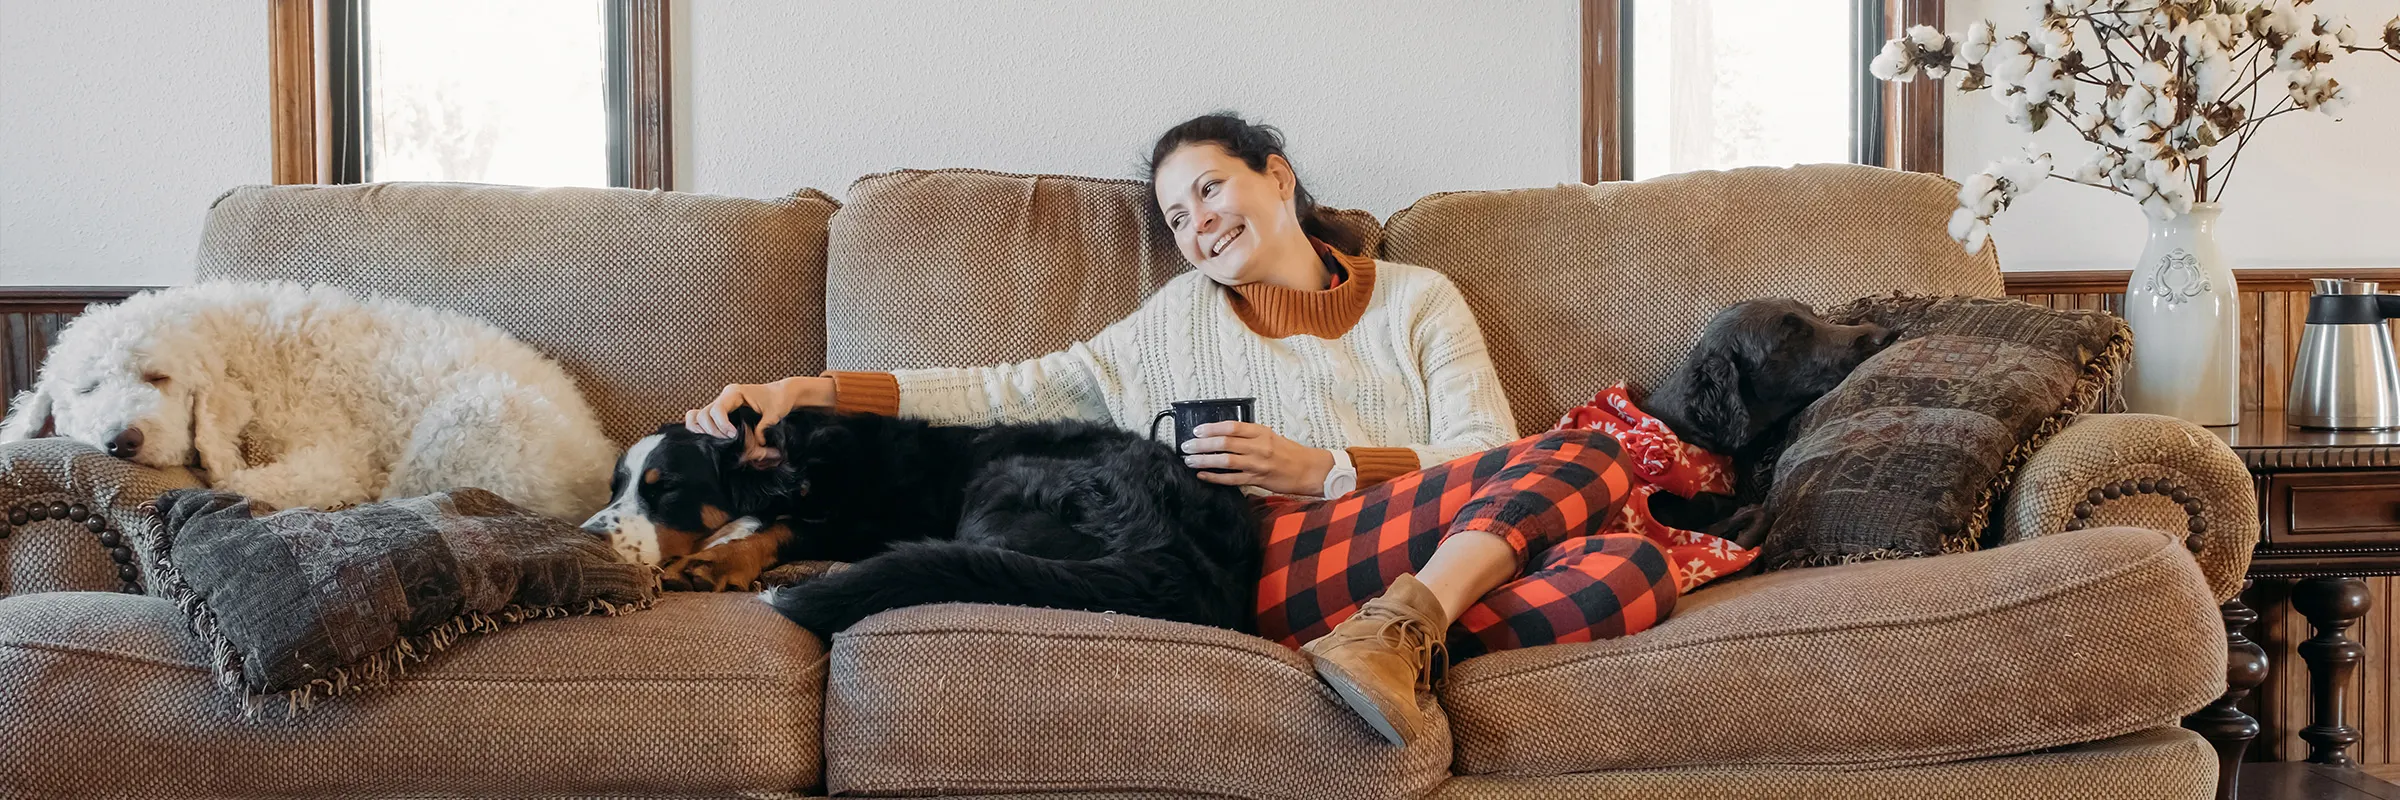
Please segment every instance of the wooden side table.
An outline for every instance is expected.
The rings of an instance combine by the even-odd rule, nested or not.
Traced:
[[[2308,762],[2340,768],[2356,766],[2348,751],[2360,735],[2344,718],[2344,702],[2355,671],[2364,656],[2363,647],[2346,633],[2370,609],[2371,597],[2362,577],[2400,574],[2400,431],[2311,431],[2287,426],[2280,409],[2246,414],[2238,427],[2213,429],[2238,453],[2256,479],[2263,532],[2248,573],[2253,580],[2292,580],[2291,602],[2313,625],[2314,635],[2297,648],[2310,670],[2312,714],[2300,735],[2309,745]]]

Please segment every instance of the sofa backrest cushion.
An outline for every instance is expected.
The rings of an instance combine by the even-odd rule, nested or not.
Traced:
[[[822,368],[822,280],[826,222],[839,204],[812,189],[771,200],[623,189],[537,188],[445,183],[390,183],[336,186],[253,186],[234,189],[208,212],[197,265],[200,279],[292,280],[378,293],[485,318],[561,362],[591,400],[610,438],[627,443],[714,396],[721,385],[813,373]]]
[[[1163,229],[1149,221],[1152,193],[1144,181],[948,169],[899,171],[866,176],[855,181],[829,229],[826,282],[826,363],[832,369],[875,370],[1005,363],[1055,352],[1130,314],[1149,293],[1190,268]],[[1377,229],[1374,217],[1363,212],[1339,211],[1336,215],[1373,251]]]
[[[1862,297],[1896,291],[1998,296],[2001,284],[1994,247],[1970,256],[1945,231],[1957,188],[1944,177],[1861,166],[1831,164],[1686,173],[1639,182],[1432,194],[1391,217],[1385,229],[1381,257],[1443,271],[1460,288],[1479,321],[1522,431],[1548,430],[1563,413],[1619,380],[1652,387],[1679,364],[1708,318],[1732,303],[1760,297],[1794,297],[1823,310]]]

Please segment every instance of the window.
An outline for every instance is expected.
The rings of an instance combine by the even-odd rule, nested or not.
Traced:
[[[407,180],[590,186],[608,186],[605,18],[600,0],[361,0],[362,130],[366,142],[363,178],[369,181]]]
[[[437,181],[668,188],[664,0],[276,0],[277,180],[281,182]]]
[[[1897,98],[1867,75],[1866,66],[1897,19],[1919,25],[1918,15],[1939,12],[1938,3],[1915,0],[1585,0],[1586,180],[1640,179],[1693,170],[1840,161],[1897,166],[1894,117],[1885,110],[1914,98]],[[1938,170],[1938,150],[1930,165],[1909,167]]]

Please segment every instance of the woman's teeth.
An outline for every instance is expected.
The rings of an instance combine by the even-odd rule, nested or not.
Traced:
[[[1229,245],[1235,239],[1246,232],[1246,227],[1238,227],[1216,240],[1211,249],[1210,253],[1212,257],[1221,254]]]

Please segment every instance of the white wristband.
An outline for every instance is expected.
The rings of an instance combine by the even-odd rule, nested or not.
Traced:
[[[1357,488],[1357,473],[1353,463],[1346,449],[1330,449],[1334,464],[1327,472],[1321,491],[1323,496],[1330,498],[1348,494]]]

